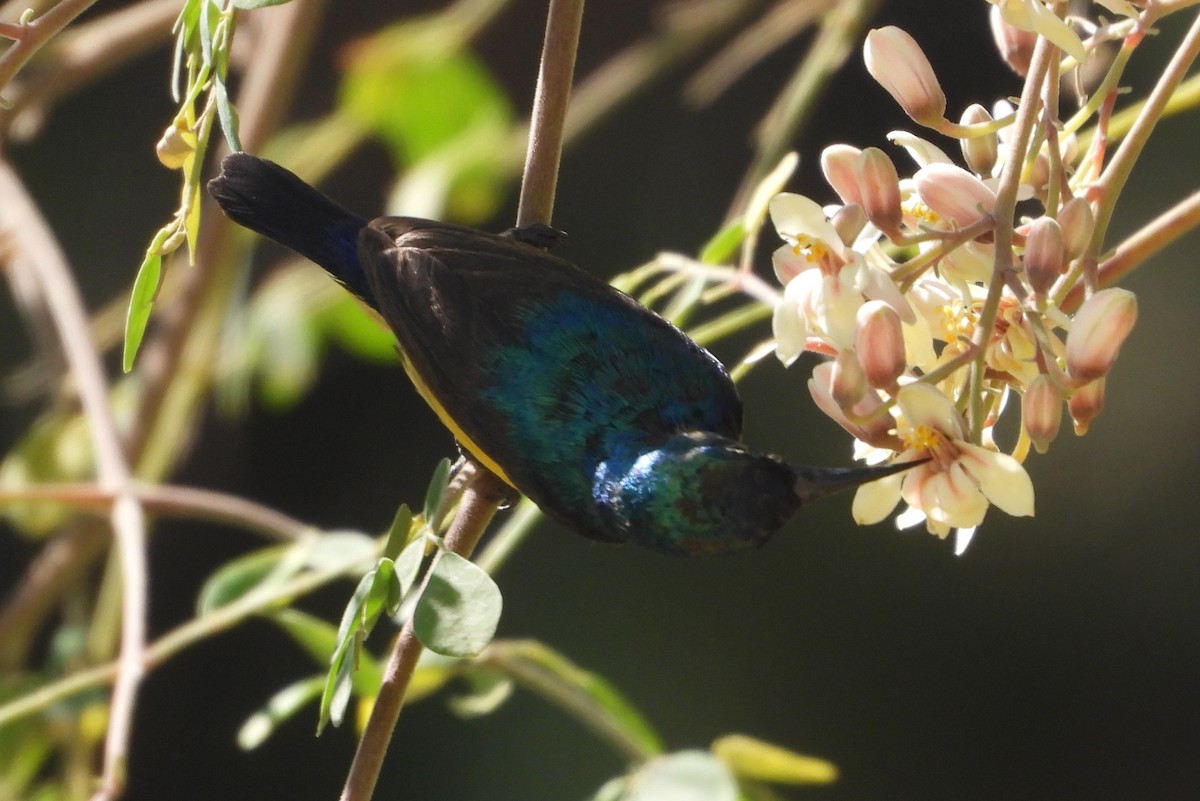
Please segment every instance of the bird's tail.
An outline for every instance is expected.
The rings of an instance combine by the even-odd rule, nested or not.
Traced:
[[[357,245],[359,231],[366,226],[366,220],[348,211],[307,184],[294,174],[273,162],[245,153],[233,153],[224,159],[221,174],[208,183],[208,191],[230,219],[293,250],[321,266],[346,287],[373,306],[371,293],[358,258]]]

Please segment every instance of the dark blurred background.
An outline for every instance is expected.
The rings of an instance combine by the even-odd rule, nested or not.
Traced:
[[[1127,280],[1142,305],[1140,321],[1109,382],[1107,408],[1085,439],[1064,432],[1049,455],[1028,461],[1037,489],[1037,517],[1013,520],[993,511],[963,558],[924,532],[852,525],[846,496],[806,509],[762,552],[708,561],[679,561],[628,548],[602,547],[544,525],[498,577],[506,600],[500,636],[539,638],[622,688],[675,748],[701,746],[726,732],[745,732],[835,761],[842,777],[831,787],[789,791],[786,797],[820,799],[1180,799],[1200,797],[1200,579],[1200,538],[1195,521],[1200,321],[1184,300],[1200,293],[1193,234]],[[686,108],[678,92],[693,65],[672,74],[581,141],[564,159],[554,223],[572,234],[561,254],[606,278],[667,249],[693,252],[719,224],[751,153],[748,134],[802,53],[798,42],[768,59],[707,110]],[[257,407],[243,420],[208,414],[200,442],[177,481],[240,493],[322,526],[379,531],[401,500],[417,501],[435,461],[453,452],[452,443],[398,371],[331,352],[314,391],[286,414]],[[313,739],[314,714],[301,715],[257,752],[241,753],[233,740],[239,724],[278,688],[313,671],[313,664],[271,625],[253,622],[172,659],[146,681],[136,725],[128,800],[333,799],[341,786],[354,743],[345,728]],[[176,177],[156,164],[152,146],[171,116],[165,49],[59,106],[38,139],[11,152],[64,245],[93,306],[127,286],[148,239],[176,204]],[[583,798],[624,767],[612,752],[558,710],[520,691],[498,713],[461,722],[436,698],[404,711],[377,798]],[[951,113],[1021,90],[993,51],[983,2],[888,2],[876,24],[900,23],[926,47],[947,92]],[[812,407],[805,386],[809,364],[786,370],[770,359],[744,381],[749,441],[803,462],[849,464],[847,438]],[[832,200],[815,167],[820,148],[835,141],[882,146],[888,129],[913,128],[855,58],[835,81],[798,148],[803,164],[789,189]],[[260,541],[213,526],[165,522],[156,526],[152,547],[153,632],[162,632],[190,617],[197,587],[218,565]],[[1126,195],[1117,230],[1128,230],[1197,188],[1199,117],[1164,122]],[[320,114],[334,99],[338,50],[399,14],[434,3],[336,3],[307,72],[295,119]],[[545,3],[518,1],[478,43],[523,115],[529,107]],[[578,69],[583,75],[648,25],[649,5],[639,0],[596,0],[587,10]],[[328,186],[368,217],[381,207],[383,155],[367,147]],[[9,298],[0,299],[0,368],[10,368],[28,353]],[[33,550],[0,527],[0,586],[10,585]],[[1177,24],[1139,55],[1142,88],[1180,35]],[[0,413],[0,445],[9,446],[36,409],[6,405]],[[335,618],[351,588],[342,583],[306,605]],[[738,359],[750,337],[716,348],[724,358]],[[493,224],[509,226],[511,206]]]

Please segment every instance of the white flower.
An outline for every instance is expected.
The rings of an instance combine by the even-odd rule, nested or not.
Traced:
[[[902,387],[897,395],[899,414],[898,434],[906,446],[897,458],[901,461],[930,460],[908,471],[864,485],[858,489],[853,504],[854,518],[861,524],[875,523],[886,517],[902,498],[910,507],[901,517],[907,522],[915,522],[923,517],[930,532],[944,539],[952,529],[959,529],[959,552],[982,521],[989,506],[993,504],[1012,516],[1028,516],[1034,513],[1034,496],[1032,482],[1020,463],[1011,456],[968,442],[963,418],[951,402],[935,388],[926,384],[914,383]]]
[[[775,308],[774,325],[778,356],[787,365],[805,349],[808,337],[815,337],[840,350],[854,347],[857,309],[868,299],[880,300],[890,306],[908,323],[916,318],[901,292],[885,271],[864,258],[863,251],[874,246],[875,238],[859,237],[852,249],[844,244],[823,208],[814,201],[802,195],[783,193],[772,198],[769,209],[773,223],[785,243],[773,253],[773,263],[777,277],[785,286],[783,301]]]

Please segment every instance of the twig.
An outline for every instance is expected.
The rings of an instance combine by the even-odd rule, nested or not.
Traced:
[[[115,798],[122,790],[134,707],[143,671],[146,624],[146,578],[145,523],[143,511],[132,489],[132,475],[123,450],[118,428],[108,405],[108,387],[99,356],[90,340],[85,306],[64,257],[46,223],[8,162],[0,160],[0,226],[17,246],[13,258],[33,260],[47,306],[53,318],[68,362],[75,377],[85,417],[89,422],[100,484],[114,496],[110,518],[120,562],[122,581],[121,643],[105,747],[101,787],[95,798]]]
[[[54,101],[100,78],[166,40],[170,35],[173,20],[179,15],[180,0],[145,0],[74,27],[57,38],[38,65],[14,85],[9,107],[0,109],[0,130],[9,131],[16,137],[29,136],[35,126],[16,122],[31,114],[40,120]]]
[[[142,348],[139,367],[144,385],[130,438],[130,451],[139,467],[139,475],[152,477],[165,474],[184,451],[178,442],[187,435],[164,433],[164,424],[177,432],[190,432],[200,402],[211,382],[210,370],[233,284],[232,272],[246,265],[229,250],[231,224],[222,214],[205,214],[196,260],[201,267],[186,273],[179,303],[169,309],[155,335]],[[242,144],[251,151],[257,150],[276,129],[301,75],[295,65],[302,62],[320,21],[326,0],[297,0],[286,5],[257,12],[272,15],[243,80],[238,100]]]
[[[209,520],[233,525],[280,540],[297,540],[317,529],[277,510],[242,497],[202,488],[133,482],[132,491],[147,511],[168,515]],[[35,501],[63,503],[79,509],[108,512],[115,501],[114,494],[96,483],[79,484],[40,484],[18,489],[0,489],[0,506]]]
[[[974,343],[979,350],[970,375],[969,386],[970,437],[972,442],[978,443],[982,437],[984,417],[983,388],[986,349],[993,332],[1005,280],[1013,268],[1012,259],[1013,224],[1020,179],[1032,130],[1038,118],[1042,85],[1051,59],[1060,52],[1046,38],[1038,37],[1018,106],[1016,121],[1012,129],[992,217],[994,224],[995,260],[985,302],[976,328]]]
[[[406,622],[396,640],[385,669],[382,683],[350,768],[340,801],[367,801],[372,797],[408,687],[423,647],[415,634],[411,617]],[[507,494],[504,484],[486,469],[479,468],[464,491],[458,510],[445,539],[446,549],[465,557],[470,556],[487,526]]]
[[[567,111],[583,9],[583,0],[551,0],[532,120],[530,138],[517,221],[518,226],[550,222],[561,151],[563,123]],[[411,617],[405,624],[393,647],[375,703],[354,757],[340,801],[370,801],[413,673],[423,647],[413,631]],[[507,495],[505,484],[481,466],[469,482],[445,539],[445,548],[469,559],[482,533]]]
[[[1099,182],[1102,194],[1096,213],[1096,221],[1091,242],[1085,257],[1094,259],[1101,250],[1119,196],[1132,171],[1134,165],[1177,88],[1200,53],[1200,16],[1197,16],[1139,113],[1129,132],[1122,141],[1112,159],[1105,168]],[[1150,15],[1153,8],[1143,13]]]
[[[154,669],[189,646],[229,629],[256,614],[293,603],[297,598],[314,591],[345,575],[359,575],[369,567],[360,557],[319,570],[304,573],[284,584],[272,585],[265,591],[252,591],[223,607],[179,626],[160,638],[145,650],[145,663],[147,670]],[[0,728],[83,692],[112,683],[118,672],[118,663],[109,663],[69,675],[0,706]]]
[[[21,23],[17,26],[9,25],[12,30],[4,35],[14,38],[14,43],[0,55],[0,93],[4,90],[15,75],[50,39],[86,10],[98,0],[62,0],[40,16]]]
[[[521,227],[536,223],[548,224],[551,219],[561,153],[564,124],[571,90],[584,4],[583,0],[551,0],[548,16],[541,64],[535,94],[528,147],[516,225]]]
[[[1182,200],[1136,231],[1116,247],[1111,256],[1100,264],[1097,272],[1099,287],[1110,286],[1136,267],[1173,243],[1186,233],[1200,226],[1200,190]],[[1078,308],[1084,298],[1085,286],[1077,283],[1060,304],[1064,311],[1070,312]]]

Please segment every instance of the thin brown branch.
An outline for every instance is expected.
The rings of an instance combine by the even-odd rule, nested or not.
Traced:
[[[528,147],[517,218],[517,227],[550,222],[555,195],[562,146],[564,125],[570,97],[584,4],[584,0],[553,0],[550,5],[532,116]]]
[[[94,4],[97,0],[62,0],[43,14],[21,23],[19,31],[14,30],[6,34],[14,37],[14,43],[0,55],[0,92],[2,92],[21,68],[60,31],[81,14]]]
[[[423,648],[414,631],[411,616],[397,637],[384,672],[383,680],[348,774],[340,801],[368,801],[372,798],[387,750],[407,692],[408,686]],[[484,531],[508,493],[502,482],[488,471],[480,467],[471,478],[444,541],[447,549],[466,558],[470,557]]]
[[[35,66],[13,83],[8,99],[11,105],[0,110],[0,130],[18,138],[31,136],[55,101],[103,77],[122,65],[166,41],[170,37],[173,20],[179,15],[180,0],[143,0],[143,2],[118,10],[72,28],[56,38]]]
[[[132,490],[147,511],[157,514],[216,522],[231,525],[278,540],[296,540],[317,529],[274,509],[242,497],[203,488],[168,485],[158,485],[135,482]],[[16,489],[0,489],[0,506],[35,501],[61,503],[80,510],[101,513],[109,512],[115,500],[113,493],[96,484],[42,484]]]
[[[142,508],[132,490],[132,474],[123,451],[120,434],[108,402],[108,386],[100,358],[90,338],[85,307],[66,260],[45,221],[9,163],[0,160],[0,228],[15,246],[12,258],[33,261],[46,305],[53,319],[78,390],[85,417],[89,423],[99,482],[115,498],[109,515],[121,567],[122,589],[121,640],[117,675],[112,698],[101,785],[96,798],[115,798],[122,791],[133,712],[143,671],[146,625],[146,587],[145,522]]]

